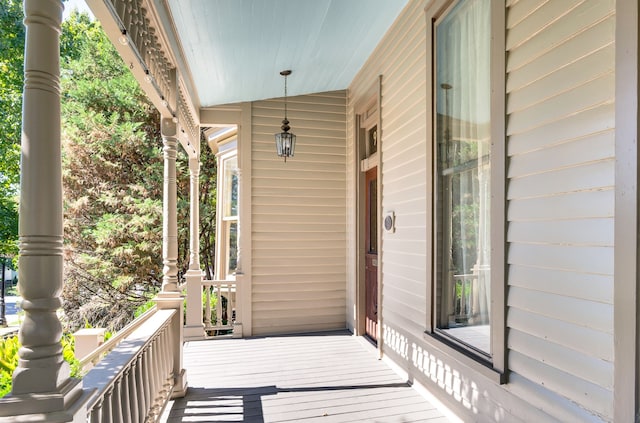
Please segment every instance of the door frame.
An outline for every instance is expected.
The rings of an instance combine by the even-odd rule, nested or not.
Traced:
[[[356,102],[354,107],[355,121],[354,135],[355,139],[355,179],[356,185],[355,224],[356,228],[355,251],[356,267],[355,282],[355,314],[354,331],[357,336],[364,336],[366,332],[365,250],[366,242],[366,229],[365,225],[366,201],[366,193],[365,178],[367,170],[377,167],[377,198],[378,232],[377,236],[378,248],[378,268],[377,295],[378,307],[377,344],[379,357],[382,357],[382,289],[383,285],[382,274],[382,233],[381,229],[382,207],[382,158],[381,92],[382,74],[363,96]],[[366,143],[366,137],[369,129],[377,125],[377,151],[373,154],[368,154]]]

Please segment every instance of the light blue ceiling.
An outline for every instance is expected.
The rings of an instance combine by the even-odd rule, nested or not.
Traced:
[[[348,86],[405,5],[408,0],[167,0],[178,38],[191,74],[193,85],[202,107],[283,96],[283,79],[279,74],[280,70],[289,69],[293,71],[288,80],[288,95],[294,95],[344,89]]]

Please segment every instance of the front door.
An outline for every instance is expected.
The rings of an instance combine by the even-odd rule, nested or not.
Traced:
[[[378,234],[378,217],[377,166],[366,171],[365,184],[366,187],[365,210],[365,302],[366,323],[365,334],[377,342],[378,324]]]

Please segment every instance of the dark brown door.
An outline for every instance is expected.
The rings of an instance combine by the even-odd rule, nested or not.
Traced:
[[[378,323],[378,279],[378,217],[377,172],[377,167],[367,171],[365,181],[366,188],[365,225],[365,298],[366,326],[365,333],[375,341],[377,341]]]

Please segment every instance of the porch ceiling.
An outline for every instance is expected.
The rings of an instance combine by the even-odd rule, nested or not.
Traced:
[[[347,87],[406,4],[408,0],[154,0],[155,4],[164,3],[167,17],[175,32],[177,48],[184,61],[183,75],[190,79],[191,96],[201,107],[278,97],[283,96],[283,81],[278,72],[287,68],[294,71],[288,80],[288,95],[296,95],[343,89]]]

